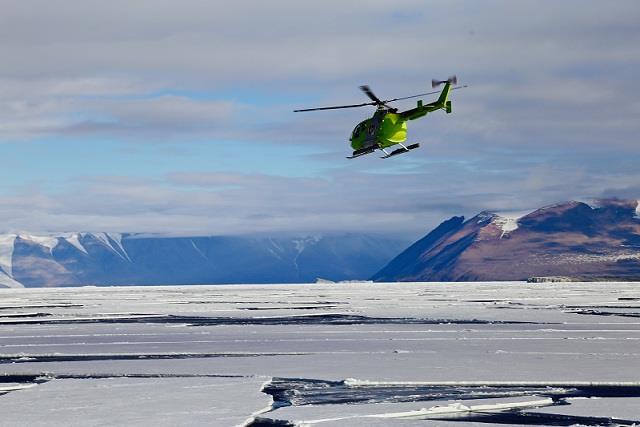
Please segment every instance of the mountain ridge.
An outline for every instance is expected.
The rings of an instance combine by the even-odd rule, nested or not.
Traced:
[[[640,202],[635,200],[605,199],[599,200],[591,206],[584,202],[572,201],[546,206],[523,215],[510,216],[484,211],[466,221],[461,217],[454,217],[446,221],[400,254],[371,278],[376,281],[427,281],[524,280],[536,276],[563,276],[586,280],[607,277],[629,279],[640,279]]]
[[[362,279],[371,275],[406,246],[407,241],[379,236],[351,233],[335,233],[288,237],[198,236],[188,237],[169,237],[113,233],[48,233],[44,234],[14,233],[0,235],[0,285],[7,287],[73,286],[88,285],[152,285],[236,283],[280,283],[311,282],[320,277],[336,280]]]

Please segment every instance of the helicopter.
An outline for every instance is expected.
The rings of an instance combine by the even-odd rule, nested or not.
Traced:
[[[351,159],[373,153],[377,150],[381,150],[385,154],[380,158],[385,159],[405,153],[420,147],[419,143],[404,145],[407,138],[407,121],[417,119],[437,110],[443,110],[448,114],[452,112],[451,102],[448,98],[451,90],[460,89],[468,86],[457,86],[457,78],[454,74],[446,80],[432,80],[432,89],[444,84],[442,91],[436,91],[409,96],[385,100],[380,100],[367,85],[360,86],[361,90],[370,98],[371,102],[356,104],[326,107],[311,108],[294,110],[294,112],[302,112],[376,106],[376,110],[372,117],[361,122],[355,127],[349,139],[354,153],[346,159]],[[439,93],[438,100],[424,105],[423,100],[418,100],[415,108],[399,112],[397,108],[390,107],[387,103],[419,97]],[[401,146],[393,151],[386,150],[397,145]]]

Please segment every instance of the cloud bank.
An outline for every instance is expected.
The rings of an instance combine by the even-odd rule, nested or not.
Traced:
[[[0,171],[0,227],[5,229],[125,231],[179,233],[237,233],[336,230],[373,230],[417,235],[449,215],[473,213],[479,209],[519,210],[567,199],[612,196],[640,198],[637,167],[640,102],[640,86],[634,74],[640,64],[637,18],[640,6],[636,1],[619,1],[613,6],[594,1],[539,2],[535,1],[387,1],[355,2],[244,1],[228,3],[204,1],[111,1],[20,2],[4,0],[0,20],[0,147],[7,162],[26,161],[25,169]],[[293,115],[293,108],[365,101],[356,86],[368,83],[383,99],[425,91],[431,78],[456,74],[471,88],[453,93],[454,115],[437,114],[410,124],[410,141],[423,143],[422,149],[386,162],[373,158],[346,162],[350,129],[371,112],[358,110]],[[121,166],[108,173],[79,166],[88,161],[70,147],[79,141],[98,148],[106,140],[129,146],[165,163],[196,144],[210,144],[211,167],[200,165],[202,152],[194,151],[192,168],[187,161],[168,168],[154,163],[124,165],[122,149],[106,150],[102,162]],[[46,180],[34,172],[45,166],[25,160],[41,141],[50,141],[73,160],[58,170],[50,167]],[[234,146],[243,163],[225,160],[227,146]],[[291,155],[266,159],[263,153],[270,151]],[[411,101],[398,106],[410,109]]]

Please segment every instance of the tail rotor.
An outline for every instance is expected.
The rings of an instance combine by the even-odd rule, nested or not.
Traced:
[[[442,81],[433,79],[432,82],[432,88],[435,88],[441,85],[442,84],[449,83],[453,85],[457,85],[457,77],[456,75],[452,75],[454,76],[450,76],[447,80]]]

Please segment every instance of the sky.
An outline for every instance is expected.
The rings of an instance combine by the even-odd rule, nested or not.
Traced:
[[[451,215],[473,215],[481,211],[521,211],[563,201],[614,197],[640,199],[640,83],[636,77],[640,66],[640,2],[492,0],[306,1],[128,0],[0,1],[0,232],[104,231],[180,235],[346,232],[370,232],[417,238]],[[293,109],[368,101],[357,87],[367,83],[383,100],[431,91],[431,78],[443,79],[454,73],[468,88],[452,92],[453,113],[436,112],[409,124],[408,143],[420,142],[421,149],[383,161],[375,154],[351,160],[348,138],[354,126],[374,113],[371,108],[293,114]],[[415,107],[415,99],[397,103],[401,110]]]

